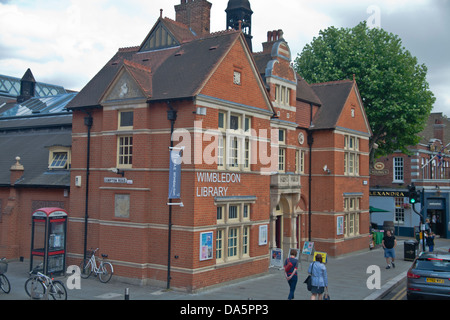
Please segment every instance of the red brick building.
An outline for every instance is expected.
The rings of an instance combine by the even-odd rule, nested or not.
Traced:
[[[139,47],[121,49],[90,82],[69,105],[74,114],[73,133],[73,158],[72,181],[86,181],[86,151],[90,153],[88,193],[84,182],[71,190],[71,214],[69,250],[73,259],[83,256],[84,218],[88,215],[87,245],[109,253],[119,275],[136,278],[144,282],[165,283],[169,269],[172,285],[192,290],[265,272],[268,268],[270,248],[299,248],[308,238],[315,242],[316,249],[332,255],[339,255],[368,247],[368,140],[371,134],[355,81],[346,81],[309,86],[293,69],[290,50],[280,31],[269,32],[261,53],[251,52],[251,25],[242,24],[219,33],[209,34],[209,12],[212,5],[206,1],[183,1],[175,7],[177,21],[161,17]],[[184,147],[181,180],[181,206],[168,204],[169,150],[173,122],[173,145],[177,148]],[[246,13],[249,22],[252,14],[248,1],[230,1],[226,14]],[[115,179],[109,168],[115,168],[124,178]],[[86,213],[86,193],[89,201]]]
[[[281,30],[269,31],[262,52],[252,53],[251,7],[249,1],[229,1],[227,9],[227,30],[210,34],[210,3],[205,0],[195,1],[183,0],[175,6],[176,20],[160,17],[141,45],[119,50],[71,102],[67,108],[73,112],[71,158],[70,206],[67,243],[68,265],[79,263],[86,249],[99,247],[113,261],[116,275],[143,283],[169,285],[191,291],[229,281],[263,273],[269,268],[271,249],[282,248],[285,256],[290,248],[301,248],[306,240],[314,241],[316,250],[334,256],[369,248],[368,142],[371,132],[355,82],[350,80],[311,85],[305,82],[293,69],[291,52]],[[170,149],[179,150],[183,147],[181,170],[180,199],[168,200]]]
[[[420,141],[417,145],[408,147],[410,154],[405,154],[398,151],[388,156],[379,158],[371,169],[370,194],[370,203],[372,207],[384,210],[384,212],[372,212],[370,221],[381,230],[386,221],[393,225],[397,235],[414,237],[419,229],[421,218],[409,203],[409,194],[408,185],[414,184],[417,191],[421,192],[421,201],[415,205],[417,212],[423,214],[424,220],[428,219],[428,225],[436,235],[446,239],[450,237],[449,223],[450,219],[450,185],[449,181],[450,175],[450,133],[448,129],[450,122],[448,118],[441,113],[431,113],[423,131],[419,133]]]

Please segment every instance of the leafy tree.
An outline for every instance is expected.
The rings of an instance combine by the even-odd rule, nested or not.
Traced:
[[[368,28],[366,22],[362,22],[353,28],[343,28],[339,29],[332,27],[320,32],[319,37],[313,39],[312,43],[305,46],[302,52],[295,60],[295,67],[298,73],[309,83],[315,83],[347,79],[351,79],[355,76],[360,93],[373,133],[370,143],[371,164],[378,157],[390,154],[396,150],[408,153],[407,147],[417,144],[420,140],[417,134],[423,130],[432,109],[435,99],[426,79],[427,69],[426,65],[418,65],[417,58],[413,57],[402,45],[401,39],[397,36],[382,29]]]

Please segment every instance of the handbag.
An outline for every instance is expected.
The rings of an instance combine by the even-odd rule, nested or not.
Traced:
[[[286,265],[284,267],[286,273],[289,272],[290,272],[290,271],[293,266],[292,262],[291,261],[289,257],[286,262]]]
[[[307,275],[309,276],[305,279],[304,283],[307,285],[307,290],[310,291],[312,290],[312,280],[311,275]]]
[[[312,290],[312,280],[311,275],[307,275],[309,276],[306,278],[304,282],[307,286],[307,290],[310,291]],[[313,271],[313,268],[312,266],[311,271]],[[313,261],[313,265],[314,266],[315,261],[314,263]]]
[[[328,290],[327,288],[325,294],[324,292],[323,300],[331,300],[331,298],[328,292]]]

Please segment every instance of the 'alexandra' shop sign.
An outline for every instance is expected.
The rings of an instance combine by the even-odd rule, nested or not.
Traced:
[[[233,173],[228,173],[206,172],[197,172],[197,181],[200,183],[216,183],[220,184],[241,183],[241,174]],[[227,192],[230,186],[207,186],[203,187],[196,187],[196,197],[223,197],[227,196]]]
[[[406,197],[409,195],[408,192],[398,191],[370,191],[369,194],[369,196],[389,197]]]

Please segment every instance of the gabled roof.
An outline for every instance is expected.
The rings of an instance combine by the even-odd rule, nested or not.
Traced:
[[[169,19],[159,19],[157,24],[162,22],[167,29],[179,30],[173,35],[178,37],[179,46],[144,52],[140,51],[143,46],[121,49],[115,55],[103,68],[81,91],[66,108],[72,109],[88,107],[99,107],[103,96],[127,60],[126,67],[137,75],[143,75],[147,71],[147,76],[151,73],[151,81],[141,81],[140,84],[146,92],[151,93],[148,102],[153,101],[190,98],[196,96],[217,65],[221,62],[225,55],[242,33],[238,31],[232,30],[212,34],[202,38],[195,37],[186,42],[180,24]]]
[[[310,84],[311,88],[323,104],[313,120],[314,125],[314,129],[330,129],[335,128],[345,104],[354,85],[354,82],[349,80],[342,81],[338,81],[315,84]]]
[[[196,37],[194,33],[185,25],[183,24],[168,18],[164,18],[160,17],[155,24],[147,36],[142,43],[140,47],[139,51],[143,52],[161,48],[166,47],[178,46],[182,43],[194,40]],[[155,43],[159,41],[159,44]]]
[[[302,101],[307,103],[311,103],[319,106],[323,104],[315,92],[309,84],[298,74],[297,75],[297,88],[296,90],[297,100]]]

